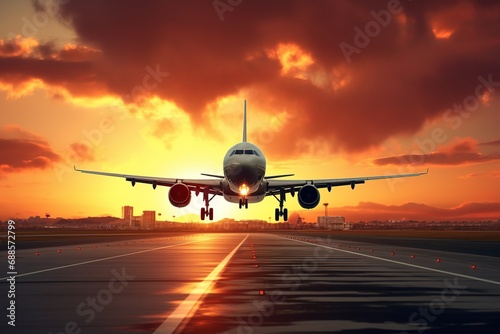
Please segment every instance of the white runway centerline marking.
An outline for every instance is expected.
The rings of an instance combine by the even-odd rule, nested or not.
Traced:
[[[114,259],[133,255],[164,249],[184,245],[204,241],[212,239],[211,237],[207,239],[197,240],[183,243],[165,246],[139,251],[113,256],[92,260],[75,263],[56,267],[44,269],[36,271],[21,274],[17,274],[16,277],[20,277],[32,275],[51,271],[63,269],[82,265]],[[0,280],[5,280],[10,277],[2,277]]]
[[[153,334],[162,334],[173,333],[181,323],[183,320],[188,318],[188,315],[193,315],[196,310],[197,303],[201,297],[205,294],[208,289],[218,277],[220,273],[231,259],[236,252],[248,237],[248,233],[245,238],[229,253],[207,277],[194,288],[190,294],[186,298],[168,317],[156,330]]]
[[[416,268],[440,273],[448,275],[460,277],[478,281],[498,285],[500,285],[500,282],[481,278],[453,272],[437,269],[427,267],[408,263],[403,262],[395,260],[388,259],[375,256],[346,250],[318,244],[300,240],[288,239],[288,240],[306,244],[311,245],[317,246],[337,251],[365,257],[379,260],[393,263]]]

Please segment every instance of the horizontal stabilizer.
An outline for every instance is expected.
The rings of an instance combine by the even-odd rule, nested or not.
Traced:
[[[282,174],[282,175],[266,176],[265,179],[273,179],[277,178],[290,177],[296,175],[294,174]]]
[[[224,178],[224,176],[217,175],[211,174],[201,173],[201,175],[210,177],[219,178]]]

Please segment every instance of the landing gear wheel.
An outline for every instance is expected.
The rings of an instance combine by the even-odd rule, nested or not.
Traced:
[[[245,209],[248,209],[248,199],[246,198],[240,198],[239,201],[239,209],[241,209],[244,205]]]
[[[279,199],[274,192],[272,195],[278,200],[279,204],[279,208],[275,208],[275,219],[277,222],[282,215],[285,222],[288,220],[288,210],[284,207],[284,203],[286,200],[286,189],[284,188],[280,188],[279,191]]]
[[[201,220],[205,220],[206,216],[207,217],[211,220],[213,220],[213,208],[209,208],[209,202],[217,195],[213,193],[211,198],[209,198],[210,192],[210,187],[205,187],[203,190],[203,199],[206,207],[202,207],[201,210],[200,214]]]

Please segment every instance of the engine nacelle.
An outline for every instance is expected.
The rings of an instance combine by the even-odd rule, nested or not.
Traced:
[[[191,198],[191,192],[188,186],[182,183],[175,183],[177,184],[173,185],[169,191],[169,200],[172,205],[179,208],[187,206],[190,202]]]
[[[298,194],[298,201],[301,207],[306,209],[310,209],[314,208],[319,204],[320,198],[320,194],[318,189],[313,185],[306,185],[299,189]]]

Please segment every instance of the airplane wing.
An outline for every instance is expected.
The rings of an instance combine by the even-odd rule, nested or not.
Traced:
[[[107,176],[125,178],[126,181],[131,182],[133,187],[137,183],[151,184],[154,190],[158,186],[165,186],[170,187],[177,183],[181,182],[188,186],[191,191],[199,192],[203,192],[204,189],[208,188],[208,193],[215,195],[222,195],[221,184],[221,179],[192,179],[172,178],[168,178],[145,176],[114,173],[77,169],[74,165],[74,170],[84,173]]]
[[[268,181],[268,190],[266,195],[275,195],[284,190],[285,193],[293,193],[301,187],[308,184],[314,185],[317,188],[326,188],[330,191],[332,187],[350,185],[353,190],[356,184],[363,184],[366,182],[364,181],[375,180],[397,178],[410,177],[424,175],[428,173],[428,168],[426,172],[403,174],[386,175],[362,177],[344,178],[305,180],[276,180],[272,179]]]

